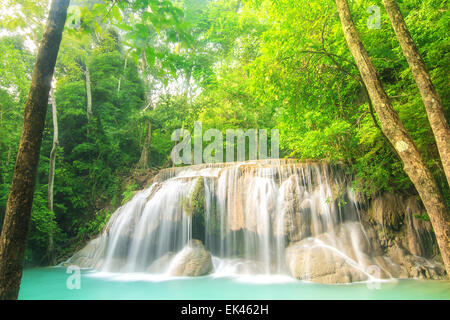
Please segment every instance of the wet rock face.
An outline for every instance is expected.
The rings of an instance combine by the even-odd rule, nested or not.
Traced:
[[[103,261],[101,259],[105,250],[103,238],[102,240],[103,235],[90,241],[83,249],[79,251],[75,254],[67,261],[62,264],[64,266],[75,265],[81,268],[91,268],[96,266],[100,266]]]
[[[434,233],[430,222],[419,217],[423,215],[426,217],[425,210],[421,204],[418,196],[403,196],[398,194],[386,193],[372,200],[367,211],[363,213],[363,217],[373,225],[377,230],[378,236],[385,251],[396,244],[407,249],[411,254],[431,258],[438,253]]]
[[[407,247],[412,254],[418,256],[431,257],[438,254],[437,245],[431,222],[418,218],[417,215],[421,216],[424,211],[420,204],[418,197],[411,196],[404,201],[405,209],[405,218],[407,234],[407,238],[404,245]]]
[[[206,275],[212,272],[213,268],[212,260],[211,255],[205,248],[202,242],[194,239],[180,252],[172,259],[169,271],[170,275],[177,276],[201,276]]]
[[[347,283],[357,281],[363,281],[369,279],[366,275],[346,261],[347,260],[337,252],[316,242],[315,239],[309,238],[294,244],[290,245],[286,251],[287,264],[292,276],[298,279],[322,283]]]
[[[175,253],[173,252],[169,252],[157,259],[148,267],[146,271],[150,273],[162,273],[167,270],[167,269],[175,255]]]
[[[374,232],[373,238],[379,239],[381,245],[382,253],[392,262],[386,267],[393,278],[441,279],[445,277],[445,271],[440,257],[432,227],[430,222],[417,217],[422,215],[425,210],[421,204],[418,196],[404,196],[397,194],[386,193],[373,200],[368,209],[362,216],[372,224],[371,232]]]
[[[322,283],[345,283],[363,281],[368,280],[371,276],[385,278],[389,278],[391,274],[389,271],[390,267],[386,260],[381,254],[376,235],[373,231],[368,232],[363,229],[360,224],[352,222],[344,224],[333,230],[315,237],[311,237],[297,242],[291,243],[286,250],[286,262],[289,270],[292,276],[299,279]]]
[[[391,228],[395,230],[399,230],[403,222],[404,214],[404,210],[403,203],[401,198],[393,194],[389,193],[386,193],[380,196],[379,196],[373,200],[370,207],[368,211],[368,215],[376,222],[381,225]]]
[[[398,265],[399,270],[398,274],[395,274],[395,277],[400,278],[404,278],[433,279],[443,279],[445,276],[445,270],[444,265],[440,261],[428,259],[418,256],[412,255],[405,249],[396,243],[388,249],[388,255],[392,260],[392,261]]]

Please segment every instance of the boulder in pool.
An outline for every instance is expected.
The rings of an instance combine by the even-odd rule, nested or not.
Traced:
[[[194,239],[190,241],[190,243],[172,259],[169,271],[170,275],[177,276],[186,276],[190,277],[201,276],[211,273],[213,269],[213,265],[211,255],[205,248],[202,242]]]

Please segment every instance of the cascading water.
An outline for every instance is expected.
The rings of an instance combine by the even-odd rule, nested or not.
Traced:
[[[355,278],[355,272],[347,272],[348,281],[366,280],[371,278],[366,269],[375,263],[371,257],[370,241],[359,219],[357,203],[341,167],[318,162],[300,163],[290,160],[258,160],[236,163],[209,164],[163,170],[156,176],[148,189],[139,192],[127,203],[115,212],[101,235],[73,257],[69,262],[98,270],[112,272],[142,272],[181,275],[175,271],[182,264],[192,264],[187,268],[197,268],[193,275],[212,273],[216,275],[253,274],[289,274],[306,280],[325,264],[336,265],[357,270],[360,275]],[[382,269],[385,262],[378,259],[376,264]],[[214,264],[211,268],[198,265],[209,262]],[[189,257],[189,250],[196,253]]]

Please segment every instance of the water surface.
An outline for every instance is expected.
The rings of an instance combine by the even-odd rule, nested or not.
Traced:
[[[130,299],[151,299],[190,300],[269,299],[297,300],[310,299],[417,299],[450,299],[450,281],[412,280],[398,280],[375,283],[357,283],[341,285],[327,285],[303,282],[288,277],[276,276],[216,277],[211,276],[192,278],[165,278],[161,276],[156,276],[140,274],[115,274],[101,273],[88,270],[81,270],[81,289],[67,289],[67,280],[72,274],[67,274],[65,268],[54,267],[52,268],[40,268],[24,270],[20,292],[19,299],[55,299],[59,300],[72,299],[86,299],[90,300],[113,299],[125,300]]]

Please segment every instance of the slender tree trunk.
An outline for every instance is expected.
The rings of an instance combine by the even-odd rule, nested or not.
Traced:
[[[148,168],[149,160],[149,150],[151,145],[152,137],[152,127],[151,123],[149,119],[145,119],[145,135],[142,150],[140,159],[138,163],[138,168],[142,169],[146,169]]]
[[[0,242],[0,299],[17,299],[20,286],[31,213],[40,150],[45,122],[50,87],[57,56],[66,18],[69,0],[53,0],[46,28],[41,42],[33,72],[31,85],[24,112],[24,120],[11,188],[7,204]]]
[[[53,88],[50,92],[52,109],[53,129],[53,146],[50,155],[49,175],[48,190],[48,207],[50,211],[53,211],[53,190],[54,180],[55,162],[57,147],[59,143],[58,135],[58,131],[57,112],[56,103]]]
[[[145,105],[142,111],[140,112],[144,112],[150,108],[152,104],[152,96],[151,98],[152,85],[147,74],[148,69],[148,65],[146,56],[144,52],[143,52],[141,56],[141,64],[140,71],[141,71],[144,84],[145,101]]]
[[[92,117],[92,100],[91,85],[90,72],[88,66],[86,65],[85,71],[86,87],[87,103],[87,107],[86,111],[87,113],[87,117],[88,121],[90,121]]]
[[[418,87],[427,112],[428,118],[435,138],[442,163],[447,180],[450,186],[450,129],[446,119],[441,99],[432,82],[424,62],[410,34],[396,1],[394,0],[382,0],[386,9],[400,45],[410,67],[415,80]]]
[[[127,65],[127,57],[128,59],[127,55],[125,58],[123,71],[124,75],[120,76],[119,79],[118,84],[117,93],[120,93],[121,83],[122,78],[124,77]]]
[[[238,0],[236,6],[235,12],[238,13],[241,7],[241,0]]]
[[[364,46],[363,45],[356,28],[353,22],[347,0],[336,0],[338,10],[344,33],[348,46],[354,58],[366,86],[376,112],[380,121],[381,127],[386,136],[397,151],[404,165],[404,170],[413,183],[421,198],[430,218],[448,275],[450,275],[450,247],[449,243],[450,229],[450,221],[448,213],[443,197],[435,180],[409,134],[403,125],[393,107],[389,98],[383,88],[380,80]]]
[[[53,130],[53,144],[52,149],[50,153],[49,174],[48,181],[48,208],[51,213],[55,212],[54,211],[54,195],[53,197],[54,184],[55,164],[57,148],[59,143],[58,138],[58,129],[57,110],[55,96],[53,87],[50,91],[50,97],[52,108]],[[54,245],[53,230],[51,230],[48,236],[48,241],[47,256],[51,265],[55,265]],[[53,216],[49,218],[53,221]]]
[[[191,83],[190,85],[192,74],[192,69],[190,66],[186,73],[185,86],[185,95],[186,99],[189,99],[190,95],[191,87]]]
[[[152,140],[152,125],[150,119],[145,119],[144,134],[144,140],[142,146],[142,150],[140,159],[138,162],[137,167],[141,169],[147,169],[149,162],[149,152]],[[151,86],[150,82],[146,73],[148,68],[147,58],[144,53],[141,58],[141,70],[144,82],[145,98],[145,105],[141,113],[144,114],[146,113],[148,109],[152,107]]]

